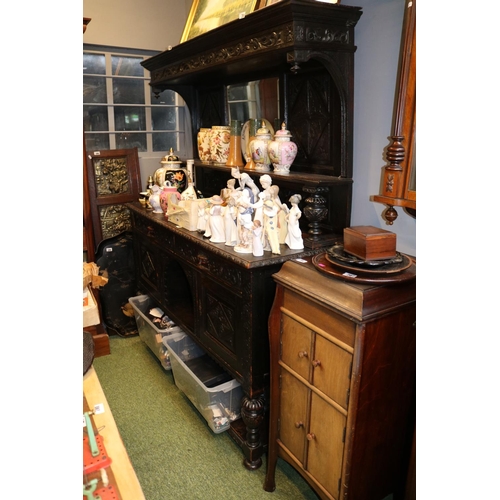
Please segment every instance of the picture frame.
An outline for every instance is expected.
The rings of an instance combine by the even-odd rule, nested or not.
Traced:
[[[180,41],[182,43],[194,38],[231,21],[238,19],[243,12],[246,15],[252,12],[261,6],[261,0],[194,0]]]
[[[128,149],[106,150],[87,152],[86,162],[87,166],[90,207],[92,218],[95,244],[96,248],[102,240],[113,237],[122,232],[131,229],[131,218],[129,210],[124,204],[138,200],[141,189],[140,170],[137,147]]]

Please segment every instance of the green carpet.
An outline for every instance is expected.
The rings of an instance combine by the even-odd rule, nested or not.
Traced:
[[[272,494],[263,490],[266,465],[265,457],[261,468],[255,471],[249,471],[242,466],[243,453],[226,432],[215,434],[190,402],[175,385],[171,372],[165,371],[157,359],[138,336],[126,338],[111,336],[110,340],[111,354],[94,359],[94,366],[134,468],[147,500],[318,500],[317,496],[297,472],[280,458],[276,472],[276,489]]]

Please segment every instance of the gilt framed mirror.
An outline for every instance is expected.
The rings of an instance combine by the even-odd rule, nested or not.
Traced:
[[[404,16],[398,76],[396,87],[395,105],[390,143],[385,152],[385,157],[388,163],[383,169],[380,194],[371,197],[372,201],[384,204],[388,206],[382,215],[390,226],[399,215],[394,207],[400,207],[412,217],[416,217],[416,0],[407,0]]]

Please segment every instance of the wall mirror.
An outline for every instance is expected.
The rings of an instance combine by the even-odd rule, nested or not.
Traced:
[[[416,217],[416,25],[416,0],[407,1],[404,17],[400,57],[392,131],[391,142],[384,153],[388,163],[383,170],[381,190],[381,194],[370,197],[373,201],[384,204],[388,206],[383,215],[388,224],[392,224],[399,215],[394,207],[400,207],[412,217]]]
[[[280,120],[279,83],[279,77],[259,80],[232,85],[227,85],[227,103],[229,120],[238,120],[243,123],[251,118],[266,119],[275,127],[275,120]]]

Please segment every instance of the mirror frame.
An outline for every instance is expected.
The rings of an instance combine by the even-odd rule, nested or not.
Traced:
[[[381,194],[372,196],[371,200],[388,206],[382,216],[391,226],[398,216],[395,206],[403,208],[411,217],[416,217],[416,188],[411,190],[412,169],[415,169],[416,146],[415,132],[416,128],[416,0],[408,0],[404,17],[394,114],[391,141],[385,153],[388,164],[383,168]]]

